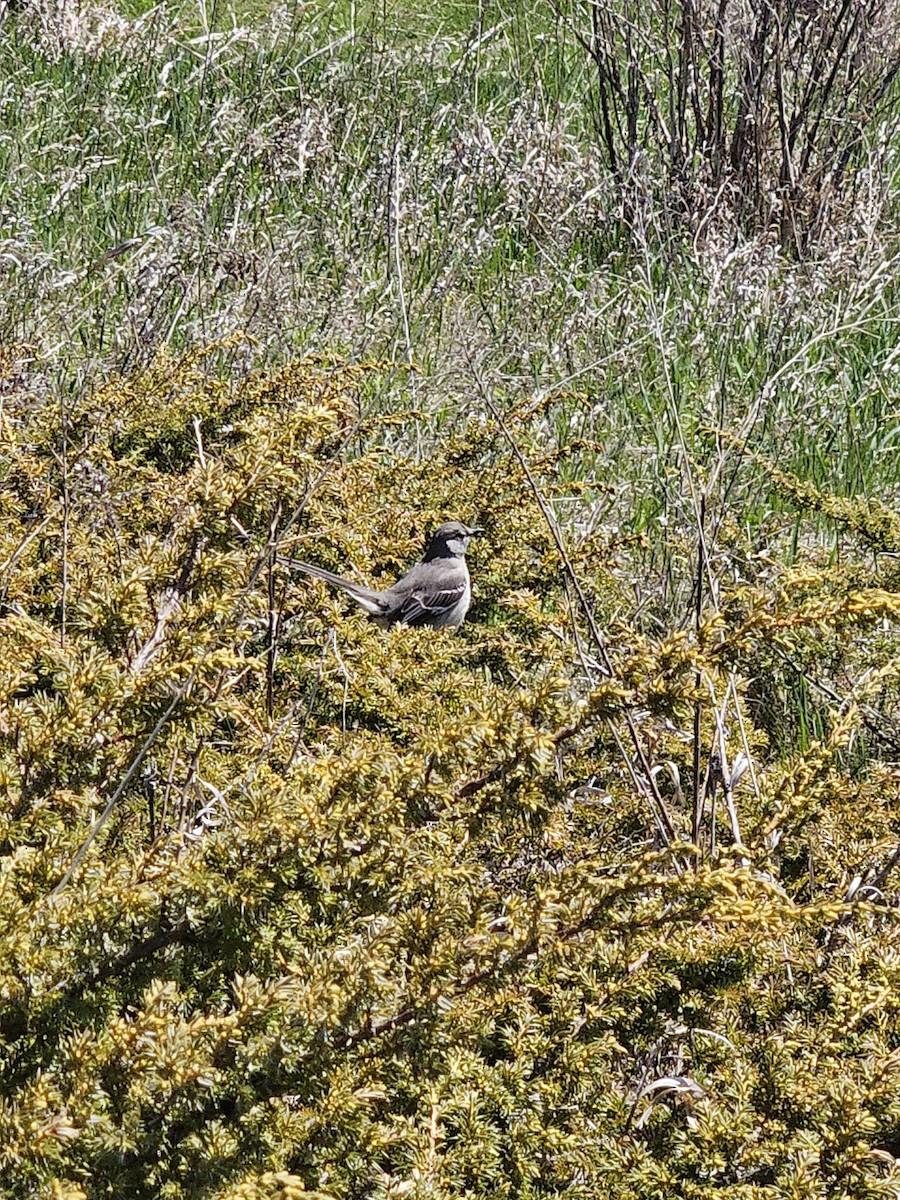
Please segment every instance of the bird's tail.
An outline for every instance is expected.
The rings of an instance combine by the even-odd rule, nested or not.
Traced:
[[[283,565],[319,579],[344,591],[370,615],[377,616],[384,614],[385,606],[381,593],[350,581],[323,568],[301,561],[279,557],[278,561]]]

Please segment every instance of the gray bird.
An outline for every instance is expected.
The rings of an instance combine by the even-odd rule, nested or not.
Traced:
[[[365,587],[312,564],[295,560],[280,560],[290,567],[320,579],[346,592],[380,626],[400,625],[456,628],[461,625],[471,602],[470,576],[464,557],[472,537],[485,532],[479,527],[470,527],[452,520],[435,529],[423,558],[403,577],[389,588],[379,591]]]

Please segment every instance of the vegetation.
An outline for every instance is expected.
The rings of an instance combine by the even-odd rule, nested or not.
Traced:
[[[201,1200],[426,1197],[798,1200],[900,1197],[900,841],[897,445],[896,13],[886,4],[689,4],[566,4],[415,6],[19,2],[3,12],[0,87],[0,438],[0,1185],[8,1198]],[[451,516],[486,526],[470,557],[476,598],[461,633],[375,628],[320,584],[289,573],[290,556],[388,581],[415,559],[428,528]]]

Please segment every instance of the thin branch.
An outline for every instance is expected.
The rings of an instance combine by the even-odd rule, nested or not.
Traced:
[[[110,817],[117,802],[128,786],[161,733],[178,704],[187,693],[188,684],[175,693],[169,705],[143,744],[100,816],[95,822],[60,881],[48,895],[51,900],[57,897],[67,885],[80,865],[94,841]]]
[[[587,622],[593,643],[599,654],[603,673],[610,678],[615,678],[615,673],[605,640],[598,627],[577,575],[573,567],[551,508],[543,495],[517,442],[505,422],[498,408],[490,396],[479,371],[470,357],[469,362],[481,396],[505,438],[523,473],[539,507],[555,543],[565,572],[577,597],[579,607]],[[624,719],[642,771],[641,785],[652,798],[661,833],[668,844],[676,838],[676,832],[657,785],[631,713],[625,711]],[[627,755],[625,759],[636,778]]]
[[[267,716],[271,721],[274,710],[274,675],[278,648],[279,614],[276,608],[276,540],[282,509],[282,503],[280,497],[274,507],[270,523],[268,541],[269,550],[267,591],[268,597],[266,663],[266,706]]]

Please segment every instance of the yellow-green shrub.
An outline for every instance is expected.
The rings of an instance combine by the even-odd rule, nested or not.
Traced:
[[[729,590],[694,632],[649,633],[629,622],[621,586],[590,539],[570,554],[600,626],[614,628],[609,672],[565,585],[563,566],[516,454],[480,414],[418,455],[404,447],[409,414],[370,415],[367,388],[388,366],[312,360],[233,380],[215,366],[216,346],[112,382],[60,413],[21,393],[6,398],[0,631],[0,1171],[9,1197],[337,1197],[847,1197],[895,1196],[900,1101],[897,921],[890,868],[898,837],[898,771],[873,753],[863,769],[847,748],[875,700],[896,691],[895,597],[884,579],[820,570]],[[462,634],[376,629],[320,584],[292,576],[273,552],[386,581],[414,558],[427,528],[449,515],[484,523],[488,537],[471,555],[477,598]],[[865,663],[874,629],[888,654],[846,705],[824,704],[825,736],[777,753],[753,677],[777,650],[811,665],[822,646],[845,672]],[[704,772],[712,748],[755,760],[734,791],[734,826],[708,801],[690,845],[694,716]],[[550,499],[563,487],[554,457],[534,450],[536,413],[514,412],[509,425]]]

